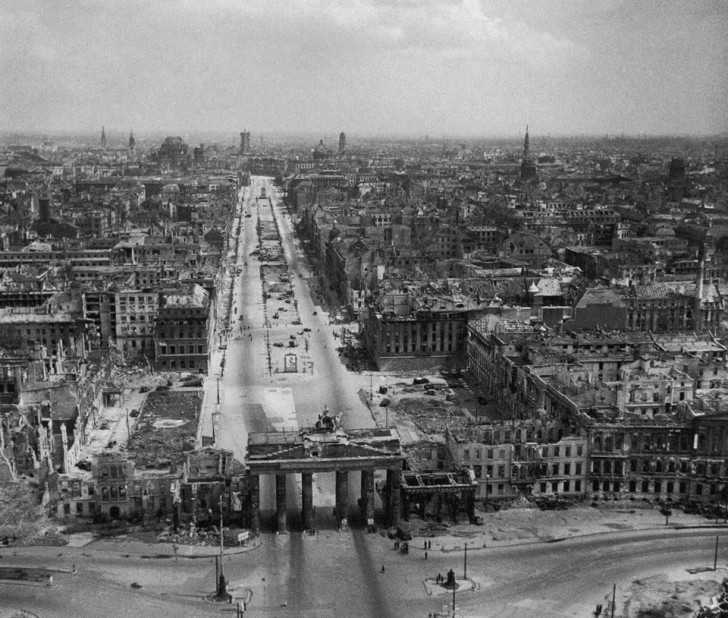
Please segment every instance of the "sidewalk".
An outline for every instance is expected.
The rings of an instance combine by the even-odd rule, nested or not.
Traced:
[[[588,506],[576,506],[564,511],[542,511],[537,508],[504,510],[496,513],[479,513],[485,523],[481,526],[465,524],[451,526],[444,531],[426,529],[428,522],[410,521],[408,527],[413,536],[410,546],[411,550],[425,551],[424,544],[427,540],[431,543],[430,551],[463,551],[466,542],[469,549],[494,548],[531,544],[557,542],[562,540],[594,535],[654,530],[676,530],[699,528],[713,528],[724,531],[728,526],[722,522],[716,522],[697,515],[687,515],[675,508],[667,526],[665,518],[657,509],[625,504],[595,508]],[[419,525],[419,534],[415,524]]]
[[[179,543],[175,544],[171,542],[158,542],[150,543],[130,538],[126,535],[96,539],[83,543],[88,537],[82,538],[82,543],[73,543],[73,535],[68,535],[70,540],[69,546],[76,547],[81,547],[86,551],[113,552],[146,556],[158,558],[163,557],[174,558],[176,545],[177,549],[177,556],[181,558],[209,558],[221,555],[219,545],[188,545]],[[245,544],[238,547],[225,547],[223,551],[225,556],[243,554],[257,549],[262,544],[262,536],[256,536],[249,539]]]
[[[234,330],[233,316],[236,297],[235,285],[236,279],[235,270],[241,248],[239,243],[242,236],[242,224],[241,220],[245,202],[250,196],[250,190],[243,190],[242,196],[236,206],[236,213],[233,219],[233,227],[235,234],[230,236],[230,244],[235,246],[227,248],[222,260],[220,271],[218,296],[210,344],[208,371],[203,384],[204,395],[197,429],[196,442],[198,448],[202,446],[202,436],[212,439],[213,434],[213,413],[217,411],[217,397],[218,381],[224,374],[223,362],[225,358],[228,342]]]

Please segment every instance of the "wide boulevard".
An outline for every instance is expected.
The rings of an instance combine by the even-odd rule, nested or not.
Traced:
[[[248,553],[226,558],[225,570],[234,587],[253,593],[245,617],[322,617],[421,618],[451,603],[451,596],[427,597],[422,580],[453,568],[460,577],[464,568],[463,553],[431,551],[426,561],[421,551],[404,556],[392,550],[391,541],[377,535],[363,536],[326,531],[313,538],[299,534],[264,535],[262,547]],[[591,537],[555,543],[468,551],[468,576],[480,584],[479,590],[458,595],[455,602],[465,616],[509,618],[585,618],[610,593],[613,582],[620,586],[634,579],[674,569],[712,566],[715,532],[706,530],[619,534]],[[124,541],[100,551],[92,548],[16,548],[0,552],[3,565],[39,566],[55,570],[53,586],[0,583],[0,608],[23,608],[42,616],[96,617],[101,616],[203,616],[228,614],[231,608],[208,603],[201,599],[213,589],[215,569],[210,558],[189,559],[155,556],[152,545],[147,556],[128,553]],[[705,574],[720,579],[725,576],[725,554],[720,555],[718,572]]]

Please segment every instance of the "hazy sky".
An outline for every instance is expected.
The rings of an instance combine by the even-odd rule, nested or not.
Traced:
[[[510,135],[521,132],[527,122],[535,134],[631,133],[666,134],[705,134],[728,130],[728,1],[724,0],[140,0],[0,0],[0,130],[95,130],[105,125],[109,131],[208,130],[294,131],[359,134]]]

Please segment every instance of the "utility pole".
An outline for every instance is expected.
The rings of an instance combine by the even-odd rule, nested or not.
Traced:
[[[611,607],[611,618],[614,618],[615,614],[616,598],[616,584],[617,583],[613,584],[613,591]]]
[[[218,597],[222,597],[226,595],[226,583],[224,573],[223,535],[223,498],[224,486],[223,484],[220,496],[220,564],[218,586],[218,592],[217,590]]]
[[[466,542],[464,545],[464,574],[463,578],[467,580],[467,552],[468,546]]]
[[[719,538],[717,535],[715,541],[714,560],[713,571],[717,571],[717,566],[718,550]]]

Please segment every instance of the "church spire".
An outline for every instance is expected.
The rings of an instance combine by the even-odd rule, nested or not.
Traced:
[[[105,132],[105,128],[106,127],[102,126],[101,139],[101,145],[103,149],[106,149],[107,144],[107,140]]]
[[[531,159],[529,149],[529,139],[528,124],[526,128],[526,133],[524,141],[523,154],[523,158],[521,164],[520,175],[521,181],[529,181],[537,179],[537,171],[535,162]]]
[[[133,135],[133,131],[131,128],[130,131],[128,143],[128,149],[132,151],[135,149],[135,139]]]

